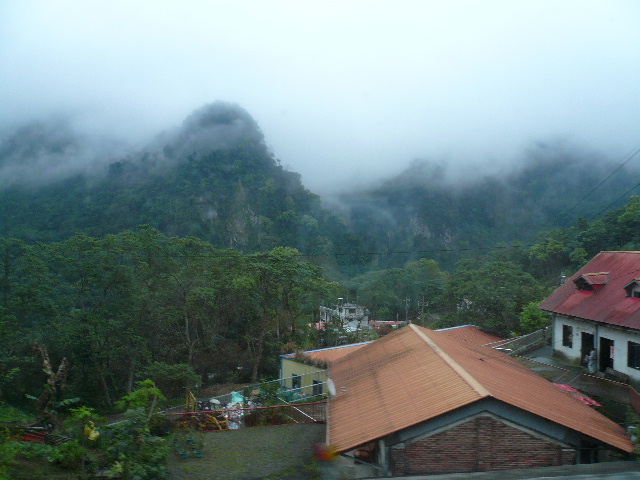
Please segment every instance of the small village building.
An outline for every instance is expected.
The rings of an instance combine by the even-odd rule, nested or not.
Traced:
[[[408,325],[331,362],[330,372],[335,394],[329,398],[327,442],[343,454],[375,466],[379,476],[402,476],[502,470],[591,462],[633,451],[633,445],[623,428],[502,352],[485,345],[484,338],[465,335],[464,330],[433,331],[414,325]],[[465,327],[469,334],[475,329]]]
[[[280,379],[282,388],[297,390],[301,394],[312,396],[321,395],[326,393],[325,386],[328,376],[328,367],[330,363],[371,342],[358,343],[308,351],[285,354],[280,356]]]
[[[360,330],[369,328],[369,311],[363,306],[352,303],[341,303],[330,307],[321,306],[319,310],[320,316],[320,324],[325,324],[329,323],[333,320],[339,320],[340,324],[349,332],[354,332]]]
[[[598,254],[539,305],[541,309],[553,315],[553,343],[554,353],[567,359],[582,363],[586,366],[591,362],[594,372],[608,373],[621,380],[640,382],[640,252],[611,251]]]

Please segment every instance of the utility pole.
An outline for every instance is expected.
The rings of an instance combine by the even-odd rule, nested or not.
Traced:
[[[409,304],[411,300],[408,298],[406,298],[405,301],[405,322],[408,323],[408,312]]]
[[[418,304],[420,308],[421,307],[420,319],[423,327],[425,323],[424,320],[424,309],[426,306],[428,307],[429,302],[424,300],[424,294],[419,295],[422,297],[422,301],[418,300]]]

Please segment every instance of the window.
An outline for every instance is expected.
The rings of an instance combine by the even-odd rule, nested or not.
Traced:
[[[627,296],[630,297],[639,298],[640,296],[640,283],[639,279],[634,279],[633,281],[628,284],[624,287],[626,291]]]
[[[630,368],[640,369],[640,344],[634,342],[628,341],[628,358],[627,363]]]
[[[562,346],[572,348],[573,344],[573,327],[568,325],[563,324],[562,339]]]
[[[292,389],[296,389],[301,387],[301,380],[300,376],[296,374],[292,374]]]
[[[313,380],[313,395],[316,396],[322,395],[323,386],[321,382],[317,380]]]

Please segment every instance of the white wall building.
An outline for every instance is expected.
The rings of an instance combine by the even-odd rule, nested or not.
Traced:
[[[595,351],[594,371],[607,372],[622,378],[640,382],[640,252],[601,252],[539,305],[541,309],[553,314],[553,347],[555,352],[569,359],[583,362],[586,356]]]
[[[370,328],[369,323],[369,311],[365,307],[352,303],[341,303],[331,307],[320,306],[320,322],[327,323],[336,318],[339,319],[343,327],[348,331],[355,331],[359,329],[366,329]]]

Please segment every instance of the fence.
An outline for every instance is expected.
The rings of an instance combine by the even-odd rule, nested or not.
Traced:
[[[243,403],[244,401],[258,397],[263,392],[268,391],[277,390],[276,396],[281,401],[288,404],[302,402],[309,403],[310,400],[321,396],[327,392],[326,382],[318,380],[328,371],[324,370],[270,381],[244,387],[242,392],[233,392],[215,397],[209,399],[214,403],[218,403],[223,406],[233,404]],[[301,386],[293,388],[287,388],[286,385],[292,385],[298,381]],[[304,381],[308,378],[316,381],[315,383]]]
[[[484,345],[502,351],[511,355],[518,355],[542,346],[546,344],[549,338],[548,327],[547,328],[536,331],[532,333],[511,339],[497,341]]]

